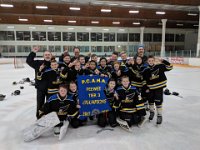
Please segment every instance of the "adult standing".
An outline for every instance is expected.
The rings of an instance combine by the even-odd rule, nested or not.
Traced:
[[[145,64],[147,63],[147,56],[145,54],[144,45],[139,45],[138,48],[137,53],[134,57],[135,61],[137,57],[138,56],[142,58],[142,63]]]
[[[71,58],[71,62],[75,61],[77,59],[78,61],[80,54],[80,48],[76,47],[75,46],[73,50],[74,54],[74,57]],[[88,60],[89,62],[90,56],[85,56],[85,61],[87,64]]]
[[[39,117],[39,111],[42,107],[45,101],[45,99],[47,95],[47,86],[46,82],[42,80],[40,81],[36,79],[37,74],[42,67],[45,70],[50,68],[50,62],[52,57],[52,53],[49,51],[48,50],[44,52],[43,56],[43,60],[35,60],[36,54],[40,49],[40,47],[38,46],[34,46],[32,50],[28,56],[26,60],[26,63],[35,70],[35,87],[37,91],[36,99],[37,99],[36,107],[37,105],[36,114],[37,120]]]

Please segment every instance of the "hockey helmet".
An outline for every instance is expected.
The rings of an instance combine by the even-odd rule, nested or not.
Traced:
[[[165,89],[164,92],[165,95],[171,95],[171,91],[170,93],[169,89]]]
[[[24,87],[22,86],[20,86],[20,89],[24,89]]]
[[[11,94],[13,95],[17,96],[15,95],[20,95],[21,91],[20,90],[16,90]]]
[[[18,83],[15,81],[11,84],[16,85]]]
[[[24,78],[23,81],[26,82],[30,82],[31,81],[30,78]]]
[[[177,96],[179,96],[179,93],[177,92],[172,92],[172,95]]]
[[[7,96],[6,95],[0,94],[0,101],[5,100],[3,99]]]

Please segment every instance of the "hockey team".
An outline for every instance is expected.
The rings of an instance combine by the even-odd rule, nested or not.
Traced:
[[[113,52],[110,58],[102,57],[98,58],[96,54],[85,56],[80,54],[80,50],[77,46],[73,49],[74,57],[70,56],[66,50],[59,58],[58,62],[50,51],[44,51],[43,60],[35,60],[36,54],[40,49],[37,45],[28,56],[26,61],[28,65],[35,70],[35,85],[37,92],[37,107],[36,116],[39,120],[42,116],[52,112],[56,112],[61,123],[54,127],[54,134],[59,135],[63,121],[68,120],[71,126],[74,128],[85,125],[92,120],[96,120],[97,125],[104,127],[108,125],[115,127],[120,124],[117,119],[124,121],[130,126],[135,125],[141,126],[148,119],[152,121],[156,113],[157,125],[161,124],[163,118],[162,114],[163,94],[163,88],[165,88],[167,83],[167,79],[165,75],[165,71],[170,71],[173,67],[168,61],[161,59],[157,62],[155,56],[145,56],[143,45],[139,45],[137,54],[132,58],[128,58],[126,53],[122,51],[119,55],[117,52]],[[76,80],[79,75],[98,75],[102,77],[108,77],[109,80],[104,91],[111,108],[111,111],[102,113],[95,116],[85,117],[80,117],[79,112],[80,107],[78,96],[78,94],[85,94],[83,93],[78,93]],[[119,62],[118,57],[122,57]],[[148,116],[145,112],[149,111]]]

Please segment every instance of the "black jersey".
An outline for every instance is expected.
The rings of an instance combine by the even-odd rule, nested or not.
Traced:
[[[142,71],[146,68],[143,64],[139,65],[135,64],[133,66],[132,64],[129,68],[128,75],[131,82],[131,85],[139,88],[143,87],[145,84],[145,82],[143,78]]]
[[[51,112],[57,112],[58,116],[60,120],[61,121],[66,120],[66,118],[70,116],[71,117],[77,117],[78,115],[78,108],[77,110],[76,105],[74,99],[73,99],[74,97],[67,95],[66,97],[62,98],[59,94],[55,94],[54,96],[53,94],[43,106],[40,113],[47,114]]]
[[[104,66],[106,67],[98,66],[98,70],[100,71],[100,75],[101,74],[107,75],[110,79],[111,75],[111,70],[112,70],[110,66]]]
[[[50,68],[50,62],[45,60],[34,60],[36,56],[36,53],[34,52],[30,52],[30,53],[27,58],[26,61],[27,64],[34,69],[35,69],[35,87],[40,90],[45,90],[45,91],[47,90],[47,86],[46,82],[42,81],[37,79],[37,75],[39,71],[40,66],[43,64],[45,65],[45,68],[42,70],[46,70]]]
[[[115,107],[119,107],[119,111],[129,113],[133,113],[137,112],[139,114],[144,115],[146,114],[144,104],[142,99],[141,98],[139,94],[138,96],[138,92],[136,88],[136,87],[130,85],[128,88],[126,88],[122,86],[118,87],[117,92],[119,99],[120,103],[119,101],[119,106],[115,106]]]
[[[69,73],[68,77],[69,75],[69,77],[72,81],[76,81],[78,76],[83,75],[85,75],[86,74],[84,69],[77,70],[75,69],[70,69]]]
[[[62,73],[60,69],[52,70],[54,69],[49,69],[43,72],[39,72],[37,78],[38,80],[42,80],[46,82],[47,84],[48,90],[48,94],[54,94],[58,92],[59,85],[63,83],[64,83],[64,79],[68,78],[67,77],[67,73],[68,75],[67,71],[63,70]]]
[[[167,79],[165,75],[165,71],[169,71],[173,69],[173,66],[167,61],[165,60],[164,59],[162,64],[157,64],[153,66],[149,66],[144,70],[142,74],[143,74],[143,76],[146,81],[147,85],[151,91],[152,90],[166,87]]]
[[[114,90],[110,90],[106,87],[104,90],[104,92],[106,96],[107,100],[108,100],[111,107],[112,109],[113,107],[114,102],[116,102],[116,98],[115,100],[114,94],[116,94],[116,91],[113,89]]]

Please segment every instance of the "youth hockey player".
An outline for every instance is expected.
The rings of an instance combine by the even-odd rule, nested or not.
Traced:
[[[109,101],[110,106],[112,110],[108,112],[103,113],[98,115],[98,119],[97,123],[100,127],[104,127],[108,124],[112,127],[116,127],[117,125],[116,118],[117,114],[117,110],[115,109],[113,105],[114,105],[114,102],[117,106],[118,96],[115,89],[116,85],[116,81],[115,80],[111,78],[108,82],[108,86],[104,89],[105,96],[106,94],[107,101]]]
[[[135,61],[134,64],[130,65],[128,75],[131,82],[131,85],[136,87],[138,91],[139,91],[141,95],[143,100],[144,100],[146,109],[147,109],[147,99],[148,93],[149,91],[147,85],[146,87],[146,83],[143,78],[142,71],[148,66],[142,63],[142,58],[139,56],[137,56]]]
[[[162,63],[160,64],[155,64],[155,60],[154,56],[149,56],[148,58],[148,62],[149,66],[144,70],[143,75],[144,79],[146,80],[147,86],[148,86],[150,90],[149,97],[149,103],[150,113],[149,120],[153,120],[154,116],[154,104],[155,102],[157,113],[157,124],[161,124],[162,122],[162,112],[163,94],[163,88],[166,87],[167,81],[167,79],[165,75],[165,71],[169,71],[173,69],[173,67],[169,62],[165,60],[161,60]]]
[[[137,90],[136,87],[132,86],[131,85],[128,76],[124,76],[121,78],[122,86],[121,86],[117,88],[117,91],[119,103],[118,107],[115,103],[114,107],[119,109],[119,118],[127,122],[130,127],[133,124],[140,124],[145,118],[143,117],[147,114],[146,113],[143,101],[139,95]]]
[[[58,88],[60,84],[62,84],[67,77],[68,71],[69,70],[65,70],[65,69],[61,72],[59,68],[58,69],[58,64],[56,60],[54,59],[52,59],[51,62],[51,69],[50,69],[43,71],[44,66],[42,64],[39,71],[37,77],[38,80],[42,80],[46,82],[47,84],[48,94],[48,98],[53,95],[57,93],[58,92]]]
[[[111,75],[111,67],[107,65],[107,59],[105,57],[101,57],[99,63],[98,70],[100,71],[100,75],[102,76],[109,77],[110,79]]]
[[[60,133],[60,128],[63,124],[63,120],[64,121],[68,120],[72,126],[72,127],[77,128],[79,125],[79,121],[77,120],[78,112],[74,98],[70,95],[67,94],[68,91],[66,85],[60,85],[59,87],[58,94],[52,95],[48,100],[43,106],[41,110],[40,111],[40,117],[47,114],[51,112],[56,112],[59,118],[60,122],[61,123],[54,127],[54,133],[55,135],[59,135]]]
[[[97,68],[96,62],[93,60],[92,59],[89,63],[89,68],[87,69],[85,69],[85,74],[88,75],[100,75],[100,72]]]

